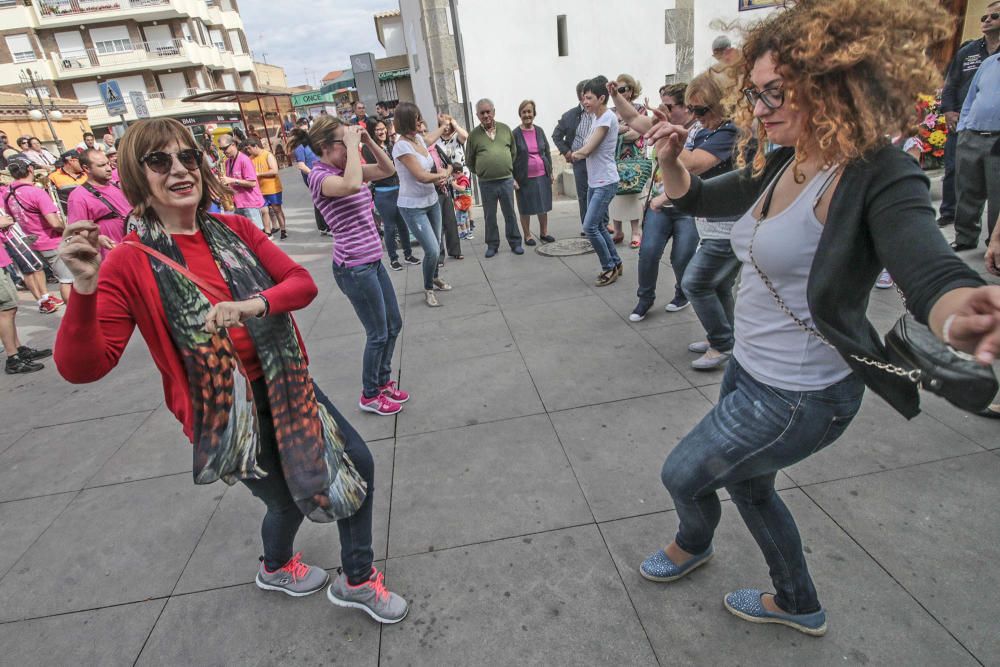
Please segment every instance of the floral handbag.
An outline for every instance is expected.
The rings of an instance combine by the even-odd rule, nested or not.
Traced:
[[[623,150],[623,139],[619,135],[615,156],[619,179],[617,195],[638,194],[642,192],[653,173],[653,161],[643,156],[641,149],[631,143]]]

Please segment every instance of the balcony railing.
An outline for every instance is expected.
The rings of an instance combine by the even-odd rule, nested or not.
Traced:
[[[66,75],[84,74],[88,70],[95,68],[120,65],[132,66],[137,69],[170,59],[188,59],[183,39],[173,39],[156,42],[114,42],[115,50],[81,49],[63,53],[52,52],[51,56],[59,74]]]
[[[38,0],[38,7],[40,15],[44,17],[94,13],[98,12],[130,10],[161,6],[170,4],[170,0]]]

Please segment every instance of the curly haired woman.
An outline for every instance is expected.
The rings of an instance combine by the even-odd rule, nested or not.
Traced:
[[[890,0],[803,0],[753,26],[745,39],[743,82],[747,104],[738,118],[745,131],[755,123],[761,143],[751,166],[705,181],[689,173],[678,160],[687,131],[664,120],[648,133],[656,145],[666,193],[680,210],[702,217],[743,216],[732,229],[732,245],[743,266],[735,316],[736,346],[722,383],[718,405],[669,453],[661,477],[674,502],[680,523],[674,540],[642,562],[640,571],[645,578],[663,583],[680,579],[713,557],[712,540],[722,512],[717,490],[726,489],[766,558],[775,594],[748,587],[725,595],[724,607],[741,619],[757,623],[780,623],[815,637],[826,633],[827,619],[809,574],[795,521],[773,487],[777,472],[832,444],[844,432],[860,408],[866,385],[909,419],[918,413],[917,385],[874,366],[887,360],[880,337],[866,318],[867,297],[883,265],[888,268],[907,297],[908,310],[940,338],[989,365],[1000,351],[1000,287],[988,285],[953,253],[937,229],[926,176],[909,156],[890,144],[886,136],[903,128],[918,92],[936,89],[939,76],[927,53],[950,36],[948,16],[936,0],[916,0],[903,4]],[[768,142],[783,147],[767,154]]]

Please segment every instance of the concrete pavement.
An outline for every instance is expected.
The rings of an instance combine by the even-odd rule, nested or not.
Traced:
[[[280,245],[311,271],[321,289],[315,302],[297,315],[317,381],[368,440],[376,461],[375,552],[390,587],[411,601],[409,618],[382,629],[360,613],[334,607],[321,594],[297,600],[254,587],[262,507],[243,486],[192,485],[190,447],[163,403],[160,380],[141,339],[135,336],[118,368],[99,383],[77,387],[60,380],[51,362],[38,374],[0,378],[0,663],[14,665],[257,665],[302,664],[400,665],[911,664],[1000,664],[1000,520],[1000,424],[967,415],[924,393],[924,413],[908,423],[871,393],[852,427],[835,445],[779,475],[782,495],[797,518],[818,590],[829,615],[830,634],[815,640],[779,626],[750,626],[723,610],[722,596],[738,586],[770,587],[765,562],[730,503],[726,501],[713,563],[678,583],[658,586],[636,572],[641,559],[670,539],[677,521],[658,471],[671,448],[711,407],[721,375],[691,371],[686,345],[703,335],[691,309],[668,315],[662,309],[674,281],[665,257],[660,279],[661,298],[643,323],[627,322],[635,297],[636,253],[624,248],[625,277],[610,288],[592,287],[598,268],[593,255],[549,259],[533,252],[483,259],[482,232],[441,273],[455,290],[439,294],[442,309],[423,305],[419,266],[391,273],[405,316],[394,367],[413,398],[396,418],[381,418],[358,411],[363,330],[328,269],[330,240],[316,234],[305,189],[296,174],[284,172],[290,238]],[[295,546],[309,562],[333,569],[339,562],[336,528],[306,523]],[[60,316],[39,316],[27,301],[18,319],[23,338],[36,346],[51,345]],[[902,310],[892,290],[873,294],[871,318],[885,332]],[[551,228],[558,239],[577,235],[576,202],[557,202]]]

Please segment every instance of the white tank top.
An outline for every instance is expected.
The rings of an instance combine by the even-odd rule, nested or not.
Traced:
[[[735,311],[735,339],[734,356],[745,370],[760,383],[791,391],[813,391],[823,389],[847,377],[852,371],[836,350],[803,329],[780,308],[750,261],[749,248],[756,222],[754,215],[756,204],[732,227],[731,242],[736,256],[743,264]],[[795,315],[810,326],[814,326],[806,295],[810,270],[824,226],[818,220],[814,211],[816,203],[832,182],[836,169],[820,170],[788,208],[767,218],[758,228],[753,244],[754,257],[761,269],[770,279],[776,292]]]

